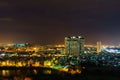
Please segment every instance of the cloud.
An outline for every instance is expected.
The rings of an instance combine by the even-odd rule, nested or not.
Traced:
[[[9,6],[9,3],[4,1],[5,2],[1,1],[0,2],[0,7],[4,7]]]
[[[11,18],[0,18],[0,21],[13,21],[13,19]]]

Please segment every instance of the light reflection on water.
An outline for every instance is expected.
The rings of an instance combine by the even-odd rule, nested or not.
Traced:
[[[2,76],[9,76],[10,75],[10,71],[8,70],[4,70],[0,71],[0,72]]]
[[[38,70],[34,69],[35,70],[0,70],[0,80],[33,80],[32,77],[32,75],[37,75],[38,74]],[[51,70],[47,70],[47,69],[42,72],[45,74],[51,74]]]
[[[32,70],[34,71],[28,70],[0,70],[0,80],[32,80],[32,78],[28,76],[30,76],[32,74],[37,74],[37,70]]]

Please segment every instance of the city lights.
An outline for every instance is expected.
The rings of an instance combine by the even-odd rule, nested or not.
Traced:
[[[75,36],[71,37],[65,37],[65,42],[64,44],[52,45],[47,45],[43,46],[39,45],[28,45],[30,46],[23,44],[7,44],[3,46],[1,44],[0,59],[0,68],[5,68],[6,70],[6,67],[10,69],[11,68],[32,68],[34,74],[38,76],[39,72],[37,69],[38,68],[48,68],[44,70],[43,69],[43,74],[50,75],[55,74],[59,74],[66,75],[64,74],[77,75],[81,75],[85,72],[83,71],[92,67],[97,68],[102,68],[109,67],[109,69],[113,69],[111,68],[118,69],[120,66],[120,47],[118,46],[107,46],[103,44],[100,43],[102,42],[97,42],[97,44],[95,45],[85,45],[85,40],[83,37],[79,36]],[[10,73],[9,70],[8,71],[4,71],[2,72],[3,76],[8,74]],[[26,77],[24,77],[24,80],[28,80],[32,78]],[[51,69],[59,71],[59,72],[56,73],[53,71]],[[17,79],[20,77],[13,77]]]

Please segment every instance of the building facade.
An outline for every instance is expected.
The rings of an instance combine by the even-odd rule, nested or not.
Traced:
[[[102,47],[101,41],[98,41],[97,44],[97,53],[100,53],[101,51],[101,45]]]
[[[65,37],[65,54],[68,55],[77,55],[75,56],[82,54],[80,53],[84,53],[84,45],[85,39],[83,37],[79,36],[73,36],[71,37]]]

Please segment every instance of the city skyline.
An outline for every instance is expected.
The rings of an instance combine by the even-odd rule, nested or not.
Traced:
[[[119,12],[120,14],[119,6],[120,8],[120,3],[119,1],[107,0],[106,1],[100,0],[74,0],[76,1],[68,0],[50,0],[52,1],[46,0],[37,1],[27,0],[13,0],[11,1],[7,0],[5,1],[0,1],[0,12],[1,10],[0,17],[0,42],[3,43],[23,43],[27,42],[43,44],[59,44],[64,43],[64,37],[69,36],[83,36],[85,39],[85,44],[96,44],[97,41],[101,41],[103,44],[118,45],[120,41],[119,34],[120,25],[119,20],[120,22],[120,17]]]

